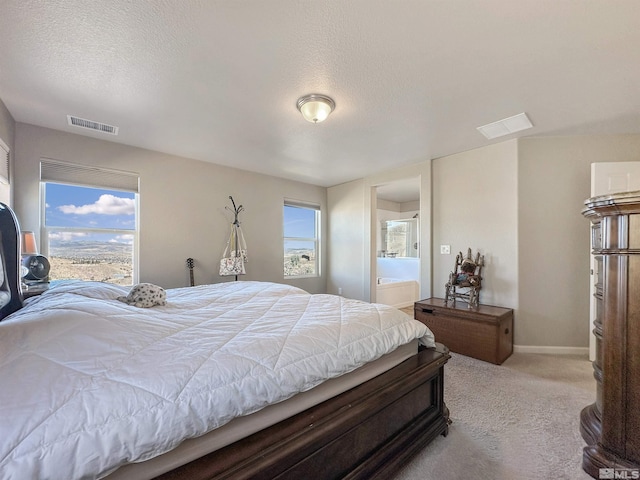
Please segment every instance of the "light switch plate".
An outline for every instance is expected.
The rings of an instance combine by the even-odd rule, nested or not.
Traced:
[[[441,245],[440,248],[440,253],[443,254],[450,254],[450,245]]]

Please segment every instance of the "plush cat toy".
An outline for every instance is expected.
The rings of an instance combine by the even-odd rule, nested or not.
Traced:
[[[162,287],[149,283],[139,283],[133,287],[127,296],[121,296],[116,299],[120,301],[136,307],[147,308],[157,305],[163,306],[166,305],[166,292]]]

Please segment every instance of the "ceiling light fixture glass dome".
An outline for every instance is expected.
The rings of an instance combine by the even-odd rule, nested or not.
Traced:
[[[318,123],[324,121],[335,108],[335,102],[330,97],[319,94],[312,94],[301,97],[297,102],[297,107],[298,109],[306,120],[313,123]]]

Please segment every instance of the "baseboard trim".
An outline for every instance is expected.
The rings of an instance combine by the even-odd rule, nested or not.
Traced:
[[[572,347],[550,346],[538,346],[518,345],[514,345],[514,353],[528,353],[545,354],[568,355],[582,355],[589,356],[589,347]]]

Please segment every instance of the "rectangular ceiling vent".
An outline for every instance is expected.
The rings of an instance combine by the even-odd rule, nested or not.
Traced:
[[[68,123],[70,126],[74,126],[94,130],[100,132],[109,134],[114,135],[118,135],[118,127],[77,117],[71,115],[67,115]]]
[[[517,115],[488,124],[476,128],[488,139],[492,139],[527,129],[532,128],[533,126],[526,113],[523,112]]]

